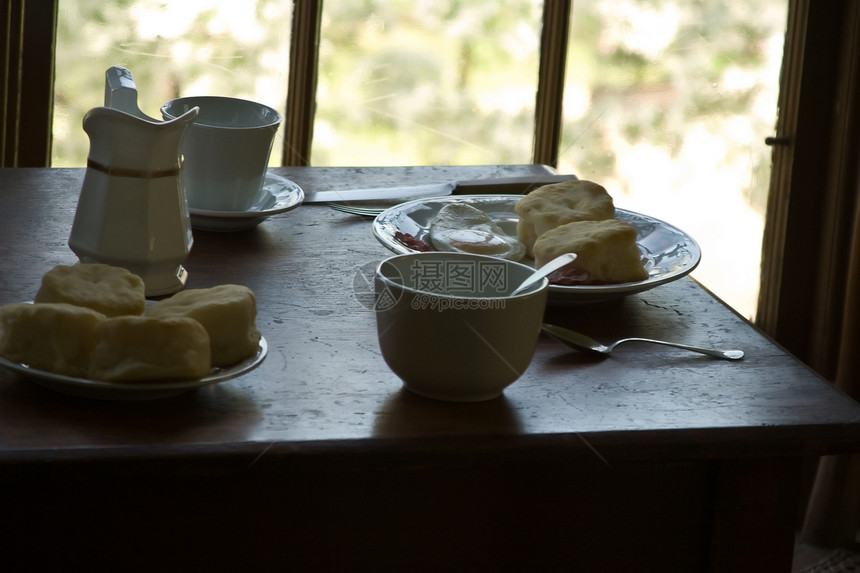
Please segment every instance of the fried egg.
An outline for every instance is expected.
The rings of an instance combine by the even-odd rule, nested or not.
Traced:
[[[515,261],[521,260],[525,254],[525,246],[516,238],[508,236],[486,213],[466,203],[450,203],[441,209],[432,221],[429,229],[430,239],[434,247],[440,251],[455,251],[492,256]]]

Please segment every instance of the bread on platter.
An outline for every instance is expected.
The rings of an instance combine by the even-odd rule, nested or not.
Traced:
[[[615,211],[613,200],[605,188],[595,182],[580,180],[572,180],[559,183],[542,186],[517,201],[514,211],[518,214],[517,233],[520,241],[524,244],[529,255],[534,256],[534,244],[543,233],[567,223],[578,221],[610,219],[614,217]]]
[[[580,221],[565,224],[548,231],[540,236],[534,245],[535,263],[539,267],[556,257],[568,252],[577,253],[577,258],[570,266],[586,271],[588,275],[587,282],[596,284],[636,282],[647,279],[648,275],[641,261],[641,254],[636,242],[636,230],[628,223],[615,219],[608,219],[599,221]]]

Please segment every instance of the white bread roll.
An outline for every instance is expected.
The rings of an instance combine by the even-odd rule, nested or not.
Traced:
[[[147,310],[146,315],[156,317],[187,317],[199,321],[210,335],[212,366],[229,366],[252,356],[257,352],[261,335],[256,326],[256,300],[252,291],[244,286],[227,284],[205,289],[191,289],[179,292],[170,297],[159,302]]]
[[[107,316],[140,315],[144,312],[146,302],[144,282],[140,277],[123,268],[97,263],[85,263],[69,266],[56,266],[43,276],[40,288],[34,299],[36,303],[66,303],[93,309]]]
[[[577,258],[570,266],[589,272],[588,283],[620,283],[640,281],[648,278],[648,274],[641,262],[641,254],[636,243],[636,230],[628,223],[614,219],[597,221],[582,221],[569,223],[546,232],[539,237],[534,245],[535,263],[538,268],[556,257],[568,252],[577,253]]]
[[[156,381],[198,379],[211,372],[210,347],[208,334],[201,324],[189,318],[156,318],[141,316],[124,316],[105,319],[95,327],[95,344],[90,362],[89,377],[93,379],[118,382],[125,381]]]
[[[518,237],[525,246],[529,255],[534,256],[534,243],[543,233],[570,222],[588,220],[593,221],[613,218],[615,213],[613,200],[604,187],[593,182],[581,180],[573,180],[543,186],[533,191],[518,201],[515,206],[515,211],[519,217],[517,228]]]
[[[26,364],[36,369],[73,377],[87,377],[88,365],[95,341],[94,329],[106,319],[104,315],[89,308],[62,303],[46,303],[42,304],[12,303],[0,307],[0,355],[11,361]]]

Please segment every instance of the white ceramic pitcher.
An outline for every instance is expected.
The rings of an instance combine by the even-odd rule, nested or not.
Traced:
[[[89,137],[90,145],[86,171],[69,240],[69,246],[82,262],[98,262],[127,268],[145,281],[147,297],[171,294],[184,288],[188,273],[182,266],[190,251],[193,240],[187,203],[179,176],[182,163],[180,148],[183,135],[198,113],[198,108],[193,108],[174,120],[162,121],[149,117],[138,109],[136,87],[129,69],[113,67],[106,71],[104,106],[92,109],[84,115],[83,128]]]

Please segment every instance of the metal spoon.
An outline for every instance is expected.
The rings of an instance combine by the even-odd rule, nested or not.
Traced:
[[[744,352],[739,350],[718,350],[702,348],[678,343],[642,338],[625,338],[608,345],[604,345],[587,336],[563,327],[544,323],[541,329],[554,338],[573,348],[587,352],[608,355],[618,344],[633,341],[654,343],[692,351],[725,360],[738,360],[744,357]]]
[[[530,286],[551,273],[576,259],[577,255],[573,253],[567,253],[559,256],[550,261],[538,269],[509,294],[508,296],[515,296]]]

